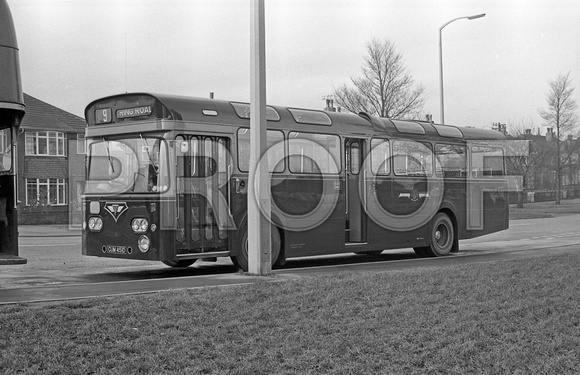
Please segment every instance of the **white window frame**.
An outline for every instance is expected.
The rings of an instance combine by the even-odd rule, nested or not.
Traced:
[[[58,179],[52,178],[48,179],[30,178],[26,178],[26,206],[62,206],[67,205],[67,184],[66,179]],[[40,197],[40,187],[46,188],[46,197]],[[35,196],[30,196],[29,191],[29,186],[34,186],[35,192]],[[51,187],[56,188],[56,197],[51,196]],[[43,204],[38,204],[42,199],[46,198]],[[36,200],[36,202],[31,202],[32,198]]]
[[[27,131],[25,135],[25,155],[38,156],[49,156],[66,157],[66,135],[64,132],[52,131]],[[46,142],[46,153],[39,153],[39,142]],[[54,149],[51,149],[51,141],[54,141]],[[33,150],[29,150],[29,144],[33,145]]]
[[[82,154],[87,154],[87,146],[86,139],[84,134],[78,134],[77,137],[77,154],[81,155]]]

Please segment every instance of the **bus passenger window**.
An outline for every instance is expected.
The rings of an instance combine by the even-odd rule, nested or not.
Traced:
[[[378,139],[373,139],[371,142],[371,170],[373,174],[378,175],[390,175],[390,146],[388,140]]]
[[[472,176],[477,178],[486,176],[501,176],[505,175],[503,150],[501,148],[473,146],[471,152],[472,172]]]
[[[395,175],[404,176],[428,176],[432,175],[432,153],[431,148],[427,145],[416,141],[396,140],[393,144],[394,168]]]
[[[290,132],[288,141],[289,143],[289,167],[291,172],[296,173],[320,173],[325,174],[340,172],[341,160],[340,153],[341,148],[340,139],[338,136],[323,134],[318,134],[298,132]]]
[[[435,152],[438,162],[436,165],[436,175],[440,177],[467,177],[467,151],[466,146],[446,144],[437,144],[435,147]]]
[[[250,146],[250,129],[245,128],[241,128],[238,130],[237,151],[238,167],[240,171],[249,172]],[[284,160],[285,160],[283,147],[275,149],[280,151],[273,154],[269,154],[270,158],[268,159],[270,172],[283,172],[285,168]],[[270,150],[275,145],[284,140],[284,136],[281,131],[267,130],[267,149]]]

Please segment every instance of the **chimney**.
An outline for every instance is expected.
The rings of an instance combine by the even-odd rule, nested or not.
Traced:
[[[547,128],[546,135],[546,140],[547,142],[551,142],[553,139],[554,134],[553,133],[553,128]]]
[[[504,134],[505,136],[506,132],[506,124],[502,124],[498,122],[499,123],[493,123],[492,126],[492,130],[498,131]]]
[[[334,106],[334,101],[333,97],[329,95],[324,98],[326,102],[326,107],[324,110],[328,112],[336,112],[336,108]]]

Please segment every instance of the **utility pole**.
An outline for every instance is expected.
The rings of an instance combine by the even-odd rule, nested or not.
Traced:
[[[265,29],[264,0],[252,0],[251,7],[251,30],[250,61],[251,67],[250,98],[250,163],[247,199],[248,205],[248,269],[251,274],[262,275],[267,275],[271,273],[271,230],[269,220],[260,212],[260,208],[266,212],[271,212],[270,191],[268,191],[268,163],[264,161],[258,163],[265,154],[267,145],[266,134],[266,88],[265,65]]]
[[[439,29],[439,59],[440,81],[440,108],[441,124],[445,124],[444,115],[444,100],[443,79],[443,68],[442,45],[442,31],[446,26],[455,21],[462,19],[466,19],[471,20],[479,18],[485,17],[486,13],[478,14],[478,15],[459,17],[451,20],[442,25]]]

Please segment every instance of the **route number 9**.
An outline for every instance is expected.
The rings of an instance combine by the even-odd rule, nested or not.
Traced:
[[[112,120],[112,112],[110,108],[106,108],[104,109],[97,109],[95,112],[95,121],[97,124],[110,123]]]

